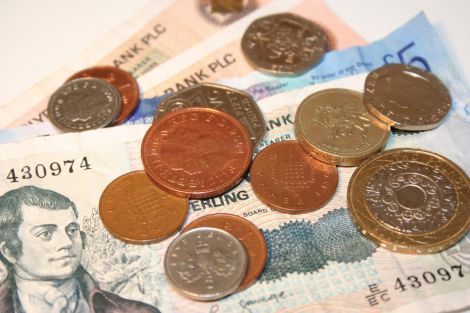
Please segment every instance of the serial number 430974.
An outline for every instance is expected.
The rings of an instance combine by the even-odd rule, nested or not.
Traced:
[[[21,180],[27,180],[35,178],[43,179],[50,175],[55,176],[68,173],[68,174],[73,173],[80,170],[89,170],[92,168],[86,156],[76,161],[75,159],[64,160],[60,162],[56,161],[46,164],[41,163],[34,165],[25,165],[19,169],[11,168],[8,173],[6,177],[11,183],[15,183]]]

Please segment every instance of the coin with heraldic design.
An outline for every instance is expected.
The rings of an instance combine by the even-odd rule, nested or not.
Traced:
[[[115,120],[119,114],[121,109],[121,98],[117,89],[109,83],[101,79],[91,78],[81,78],[66,83],[57,90],[51,97],[48,104],[48,117],[55,126],[65,132],[76,132],[105,127],[111,125]]]
[[[204,198],[219,195],[231,189],[241,181],[251,162],[253,148],[250,134],[243,125],[227,113],[207,108],[187,108],[170,113],[159,119],[150,127],[143,139],[141,153],[145,171],[158,186],[170,193],[191,198]]]
[[[348,200],[349,212],[353,221],[363,234],[384,248],[402,253],[419,254],[435,253],[447,249],[459,241],[470,230],[470,181],[466,174],[453,162],[437,154],[422,150],[405,148],[407,149],[394,149],[382,152],[364,162],[356,170],[351,177],[348,188]]]
[[[158,242],[174,234],[184,222],[188,213],[189,204],[187,199],[171,195],[157,187],[147,176],[144,171],[135,171],[123,175],[115,179],[106,187],[101,196],[99,204],[99,211],[101,219],[104,225],[111,234],[125,242],[137,244],[141,244]]]
[[[66,80],[69,81],[79,78],[96,78],[105,80],[117,88],[121,97],[121,105],[122,103],[121,111],[114,123],[116,125],[120,124],[127,120],[137,107],[139,102],[139,88],[137,82],[133,76],[124,70],[111,66],[97,66],[85,69],[76,73]]]
[[[186,226],[184,228],[183,232],[202,227],[209,227],[221,229],[226,231],[232,235],[240,241],[245,249],[248,259],[248,263],[245,277],[239,287],[238,291],[245,289],[255,282],[263,270],[267,259],[267,247],[265,238],[259,229],[252,223],[246,219],[233,214],[217,213],[204,216],[193,221]]]
[[[265,137],[266,129],[264,118],[257,104],[249,94],[239,90],[225,86],[212,83],[202,83],[195,86],[177,92],[163,99],[159,105],[155,117],[155,121],[168,113],[184,108],[195,107],[201,107],[212,108],[229,114],[238,120],[247,128],[251,135],[254,147]]]
[[[164,259],[164,270],[169,284],[185,297],[200,301],[212,301],[222,298],[236,291],[245,276],[247,261],[247,255],[240,241],[224,230],[213,228],[204,227],[190,230],[180,235],[168,246]]]
[[[335,192],[338,184],[338,174],[336,166],[322,162],[305,152],[297,141],[293,140],[289,140],[272,144],[263,149],[256,157],[253,163],[250,171],[251,183],[252,188],[259,200],[271,208],[277,211],[290,214],[301,214],[321,208],[331,199]]]
[[[451,97],[447,88],[435,75],[422,69],[401,64],[389,64],[369,73],[365,81],[364,102],[369,111],[381,120],[389,125],[401,130],[416,131],[429,130],[435,128],[441,123],[451,107],[452,102]]]
[[[301,102],[297,110],[294,122],[295,134],[300,143],[305,150],[321,161],[342,166],[356,166],[364,160],[382,149],[385,145],[389,137],[390,127],[369,113],[363,104],[362,93],[346,89],[325,89],[309,96]]]
[[[248,61],[261,71],[267,72],[271,74],[290,75],[297,75],[309,69],[321,59],[328,48],[328,37],[322,27],[298,15],[290,13],[281,13],[262,17],[256,20],[248,27],[243,36],[241,42],[241,47],[244,54]]]

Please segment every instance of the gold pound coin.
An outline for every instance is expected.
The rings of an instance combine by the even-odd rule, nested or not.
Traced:
[[[451,97],[445,85],[434,75],[419,68],[409,66],[402,64],[388,64],[374,71],[370,72],[365,81],[364,103],[370,112],[378,118],[389,125],[402,130],[416,131],[429,130],[438,126],[449,111],[451,107]]]
[[[327,89],[312,94],[302,101],[297,110],[294,123],[296,137],[304,149],[318,159],[327,163],[345,166],[356,166],[364,160],[382,149],[387,141],[390,131],[390,127],[377,119],[367,111],[362,102],[362,93],[345,89]]]
[[[348,200],[349,212],[354,222],[363,234],[383,247],[390,250],[404,253],[417,254],[432,253],[447,249],[456,243],[470,230],[470,181],[464,172],[456,165],[444,157],[431,152],[415,149],[392,149],[379,154],[361,164],[351,177],[348,188]]]

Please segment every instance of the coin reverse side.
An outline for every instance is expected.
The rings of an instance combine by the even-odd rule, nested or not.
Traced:
[[[364,103],[370,112],[378,118],[389,125],[402,130],[419,131],[432,129],[438,126],[449,111],[451,107],[452,100],[447,88],[436,76],[419,68],[409,66],[402,64],[389,64],[369,73],[365,82]]]
[[[381,153],[369,159],[359,166],[350,179],[348,190],[348,198],[349,212],[353,220],[362,233],[385,248],[399,252],[417,254],[433,253],[447,249],[460,240],[470,230],[470,180],[460,168],[449,160],[435,153],[416,149],[392,149]]]
[[[173,241],[167,249],[164,259],[164,264],[165,274],[170,284],[179,292],[188,298],[200,301],[211,301],[220,299],[234,292],[239,286],[245,276],[247,261],[247,255],[240,241],[227,232],[220,229],[204,227],[190,230],[182,234]]]

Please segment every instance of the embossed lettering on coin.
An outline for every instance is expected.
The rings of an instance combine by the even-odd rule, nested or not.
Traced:
[[[57,127],[64,131],[76,132],[105,127],[113,123],[116,118],[119,114],[121,109],[121,98],[118,91],[114,86],[103,80],[94,78],[81,78],[66,83],[57,90],[51,97],[48,104],[48,115],[52,123]]]
[[[245,275],[247,263],[247,258],[246,253],[242,245],[236,238],[225,231],[215,228],[197,228],[184,233],[176,238],[169,246],[166,252],[164,260],[164,267],[166,276],[170,284],[179,292],[183,295],[194,300],[205,301],[210,301],[222,298],[232,293],[238,288]]]
[[[321,162],[305,152],[297,141],[283,141],[269,146],[262,150],[257,156],[254,161],[250,172],[251,184],[253,190],[259,199],[268,206],[278,211],[286,213],[295,214],[303,213],[317,209],[325,205],[335,193],[338,182],[338,174],[335,166]]]
[[[370,111],[381,120],[393,127],[403,130],[428,130],[437,127],[451,108],[451,97],[446,87],[435,75],[415,67],[411,67],[403,64],[389,64],[369,73],[365,82],[364,103]]]
[[[238,289],[239,291],[248,287],[253,283],[254,283],[263,270],[267,257],[267,247],[265,239],[261,231],[252,223],[246,219],[232,214],[217,213],[204,216],[193,221],[184,228],[183,232],[189,231],[191,229],[203,227],[209,227],[218,228],[226,231],[238,239],[244,247],[248,258],[248,264],[245,277]]]
[[[257,68],[263,71],[276,74],[296,74],[305,71],[320,60],[327,49],[328,43],[327,36],[320,26],[300,16],[290,13],[283,13],[263,17],[256,20],[248,27],[241,41],[242,50],[247,59]]]
[[[238,120],[247,128],[251,135],[254,147],[265,137],[266,129],[264,118],[257,104],[250,95],[242,91],[221,85],[210,83],[203,83],[192,87],[188,88],[173,94],[163,99],[159,105],[155,116],[155,120],[163,116],[168,113],[184,108],[195,107],[201,107],[212,108],[229,114]]]
[[[118,68],[111,66],[98,66],[86,69],[85,69],[76,73],[66,81],[70,81],[79,78],[85,78],[89,77],[103,79],[105,80],[117,88],[121,97],[121,105],[122,103],[121,112],[113,124],[120,124],[127,120],[132,113],[134,112],[138,105],[139,99],[139,88],[137,82],[134,77],[127,72]]]
[[[156,242],[164,239],[176,232],[183,223],[187,215],[189,205],[187,199],[174,196],[158,188],[147,176],[144,171],[135,171],[123,175],[117,178],[110,183],[103,192],[100,199],[99,208],[100,216],[104,225],[111,234],[124,241],[132,243],[143,243]]]
[[[217,195],[229,190],[240,182],[250,163],[253,149],[250,135],[244,126],[230,115],[213,109],[203,108],[189,108],[170,113],[158,120],[149,128],[142,142],[142,159],[146,171],[155,183],[165,190],[176,195],[187,196],[195,198],[203,198]]]
[[[351,215],[354,221],[363,233],[386,248],[396,251],[408,253],[432,253],[446,249],[455,243],[466,234],[470,227],[470,216],[469,212],[470,198],[470,181],[463,171],[450,161],[441,156],[427,151],[412,149],[396,149],[383,152],[364,162],[355,172],[350,181],[348,191],[348,201]]]
[[[327,89],[315,93],[304,99],[297,110],[294,123],[296,136],[303,148],[317,158],[328,163],[346,166],[356,166],[365,159],[381,150],[384,146],[389,136],[389,126],[377,119],[367,111],[362,102],[362,93],[345,89]]]

